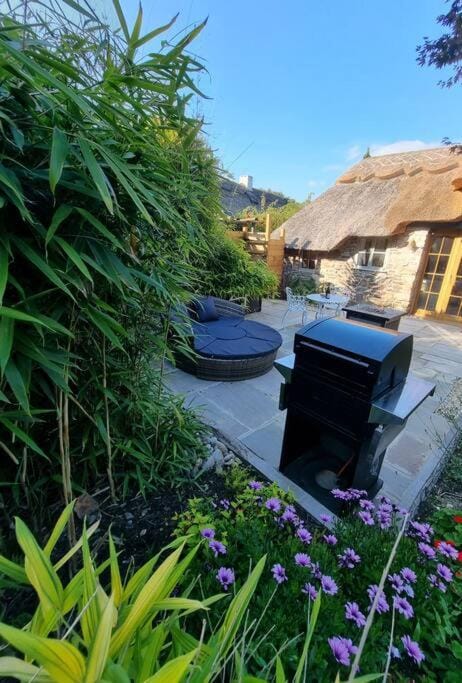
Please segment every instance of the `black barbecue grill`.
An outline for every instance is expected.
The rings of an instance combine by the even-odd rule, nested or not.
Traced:
[[[330,494],[330,489],[352,487],[366,490],[372,498],[383,485],[378,476],[387,447],[404,427],[408,417],[426,397],[434,392],[434,385],[408,375],[412,353],[413,335],[331,317],[311,322],[296,333],[294,343],[294,355],[277,361],[275,365],[287,379],[281,388],[280,408],[287,409],[286,422],[280,464],[280,470],[332,510],[337,511],[341,503]]]

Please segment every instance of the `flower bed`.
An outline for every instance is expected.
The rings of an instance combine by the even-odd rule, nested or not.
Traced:
[[[436,542],[431,524],[423,522],[407,522],[406,514],[383,497],[377,505],[364,498],[360,491],[334,492],[351,500],[352,511],[331,530],[311,527],[300,520],[291,498],[275,486],[256,481],[244,482],[238,476],[235,499],[217,504],[205,499],[192,501],[180,520],[177,534],[190,533],[192,545],[202,538],[201,549],[191,567],[191,574],[202,573],[199,594],[211,595],[219,586],[230,594],[241,586],[249,571],[263,555],[267,555],[266,568],[249,609],[248,622],[254,621],[252,636],[255,645],[246,660],[246,668],[252,675],[267,676],[278,652],[287,671],[296,671],[310,612],[318,592],[322,593],[322,603],[307,661],[311,680],[334,680],[338,668],[351,666],[371,607],[375,601],[375,613],[360,663],[361,672],[382,672],[387,668],[404,676],[427,676],[427,680],[458,681],[461,650],[456,637],[461,618],[461,582],[457,574],[459,554],[455,547],[446,541]],[[385,579],[384,589],[379,591],[380,580],[400,528],[405,523],[406,529]],[[217,608],[209,618],[220,620],[221,612]],[[324,523],[331,524],[327,515]]]

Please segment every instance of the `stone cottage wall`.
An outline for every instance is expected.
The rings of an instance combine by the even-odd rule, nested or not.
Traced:
[[[405,232],[389,239],[385,264],[383,270],[377,271],[356,268],[353,258],[361,247],[361,239],[351,239],[340,251],[330,253],[328,258],[321,258],[319,270],[320,282],[329,282],[335,286],[349,291],[353,302],[369,301],[381,306],[388,306],[408,310],[412,306],[415,296],[416,287],[418,287],[428,233],[428,226],[415,226]]]

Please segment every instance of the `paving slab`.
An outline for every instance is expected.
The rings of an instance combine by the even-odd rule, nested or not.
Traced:
[[[449,400],[462,376],[462,328],[411,317],[403,317],[399,330],[413,334],[414,344],[411,373],[437,384],[434,397],[427,399],[410,418],[404,430],[387,451],[381,474],[384,484],[382,493],[408,508],[414,509],[440,469],[454,441],[460,414],[454,415],[454,400]],[[240,444],[247,460],[270,478],[297,492],[297,500],[309,506],[307,511],[316,516],[320,508],[311,496],[300,490],[277,470],[282,442],[285,414],[278,410],[279,389],[282,378],[275,369],[260,377],[242,382],[211,382],[200,380],[181,371],[172,369],[166,376],[166,382],[172,391],[186,395],[191,405],[200,411],[204,421],[221,431],[236,444]],[[269,324],[279,330],[284,339],[278,357],[292,353],[294,335],[301,326],[301,315],[288,315],[282,324],[286,303],[282,301],[264,301],[261,313],[251,314],[248,318]],[[451,420],[445,413],[445,404],[451,402]],[[314,314],[310,311],[307,320],[312,319]]]

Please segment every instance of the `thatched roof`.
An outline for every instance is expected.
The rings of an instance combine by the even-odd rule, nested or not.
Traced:
[[[404,231],[409,224],[415,222],[448,222],[462,219],[462,159],[462,155],[446,147],[428,150],[387,155],[367,158],[356,164],[338,179],[336,184],[288,220],[273,235],[278,236],[281,229],[285,229],[285,242],[288,247],[330,252],[348,237],[385,237]]]
[[[281,194],[260,189],[255,188],[249,189],[242,185],[229,179],[223,178],[220,183],[221,189],[221,199],[222,207],[225,213],[230,216],[235,215],[248,208],[254,208],[260,211],[262,204],[262,197],[264,197],[264,202],[265,207],[272,206],[280,207],[288,203],[289,199]]]

